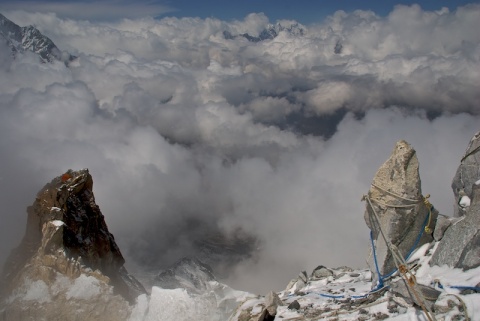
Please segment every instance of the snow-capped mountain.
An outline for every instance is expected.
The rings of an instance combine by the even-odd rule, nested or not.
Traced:
[[[41,33],[38,29],[33,26],[20,27],[1,14],[0,15],[0,39],[3,39],[11,49],[14,56],[17,52],[30,51],[38,54],[43,62],[62,61],[66,63],[73,60],[75,57],[67,53],[63,53],[53,42],[53,41]]]
[[[149,296],[145,295],[139,296],[136,304],[128,321],[146,320],[157,321],[187,321],[191,320],[204,321],[224,321],[228,319],[234,309],[243,301],[257,297],[247,292],[235,290],[217,281],[210,267],[195,258],[183,258],[177,262],[170,268],[159,274],[155,279]]]
[[[210,281],[216,281],[212,268],[195,258],[183,258],[171,267],[158,275],[155,279],[155,284],[165,289],[170,289],[183,288],[192,292],[202,292],[206,290]]]
[[[242,37],[246,38],[249,42],[258,42],[266,40],[270,40],[276,38],[280,32],[286,32],[294,36],[301,36],[305,35],[306,31],[305,27],[298,23],[293,23],[288,25],[284,25],[280,23],[266,25],[266,28],[261,31],[258,35],[254,36],[247,33],[239,34],[235,35],[228,31],[223,32],[225,39],[234,39],[238,37]]]

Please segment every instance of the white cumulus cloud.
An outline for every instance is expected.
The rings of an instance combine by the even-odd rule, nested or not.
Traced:
[[[89,168],[93,176],[96,199],[127,260],[145,268],[163,268],[183,256],[194,254],[195,243],[217,233],[237,235],[239,229],[257,239],[251,258],[236,266],[224,277],[237,288],[263,292],[281,288],[301,270],[310,270],[319,264],[363,266],[368,246],[368,231],[363,219],[364,204],[360,202],[377,168],[387,159],[397,140],[406,139],[418,151],[423,191],[432,195],[431,201],[443,214],[452,214],[454,199],[449,185],[470,138],[479,128],[480,38],[479,34],[480,6],[470,5],[451,11],[426,12],[416,6],[397,6],[386,18],[367,11],[337,12],[320,24],[305,26],[303,36],[283,30],[273,39],[250,43],[242,34],[257,36],[271,23],[264,14],[251,14],[243,20],[227,22],[216,19],[178,18],[131,18],[113,22],[89,22],[80,17],[65,18],[47,12],[7,11],[6,16],[21,25],[34,24],[60,48],[78,56],[68,67],[62,63],[40,64],[33,53],[17,54],[14,60],[5,43],[0,43],[0,183],[0,203],[2,207],[0,230],[1,262],[21,238],[26,220],[25,208],[33,202],[36,192],[48,181],[69,169]],[[224,30],[236,37],[226,40]]]

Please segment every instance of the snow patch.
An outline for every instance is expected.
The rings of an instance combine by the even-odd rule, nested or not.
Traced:
[[[55,220],[51,222],[53,223],[52,224],[56,226],[57,227],[61,227],[62,225],[66,225],[65,224],[63,221],[59,220]]]
[[[247,296],[247,292],[233,290],[227,286],[216,283],[210,285],[215,288],[200,295],[194,294],[190,294],[184,289],[164,289],[154,286],[152,289],[150,299],[145,295],[139,296],[128,321],[188,321],[192,320],[201,321],[225,321],[237,304]]]
[[[475,185],[480,185],[480,180],[477,180],[475,183]]]
[[[188,321],[193,319],[205,321],[209,320],[202,317],[196,313],[196,303],[186,290],[182,289],[162,289],[158,287],[153,287],[147,313],[144,320],[147,321]]]
[[[128,320],[129,321],[145,321],[145,316],[148,312],[149,304],[148,298],[146,294],[142,294],[136,298],[136,303],[132,310],[132,312]]]
[[[38,281],[29,282],[26,293],[23,297],[24,302],[25,301],[36,301],[40,303],[44,303],[52,301],[51,300],[51,299],[48,286],[45,282],[41,280],[36,280]]]
[[[471,201],[469,197],[465,195],[465,196],[462,197],[459,202],[459,205],[464,208],[469,207],[471,203]]]
[[[82,274],[76,279],[74,281],[72,285],[69,289],[66,294],[66,298],[69,299],[73,298],[76,299],[89,299],[100,294],[101,290],[99,280],[94,277],[90,276],[86,276]]]
[[[54,296],[59,294],[60,292],[64,291],[69,287],[71,283],[69,278],[57,272],[55,281],[51,288],[52,292],[52,293]]]

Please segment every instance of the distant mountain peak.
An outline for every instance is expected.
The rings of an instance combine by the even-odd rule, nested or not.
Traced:
[[[0,14],[0,39],[4,39],[8,46],[11,48],[12,54],[14,57],[19,52],[30,51],[39,55],[42,62],[64,61],[66,64],[76,58],[69,54],[64,55],[53,42],[51,39],[44,35],[36,28],[32,26],[21,27],[5,17],[4,15]]]
[[[216,280],[211,267],[197,259],[198,258],[185,257],[176,262],[172,267],[159,274],[155,279],[155,284],[167,289],[183,288],[194,293],[200,293],[208,289],[208,282]]]
[[[278,22],[275,24],[268,24],[257,36],[253,36],[247,33],[240,34],[234,35],[230,32],[226,30],[223,33],[225,39],[234,39],[238,37],[242,37],[246,38],[249,42],[258,42],[266,40],[271,40],[277,37],[279,33],[283,31],[288,33],[294,36],[305,36],[306,30],[304,26],[298,23],[293,23],[287,24]]]

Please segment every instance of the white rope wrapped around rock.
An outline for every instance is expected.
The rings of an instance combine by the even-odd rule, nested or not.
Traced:
[[[385,242],[389,251],[390,251],[394,260],[394,264],[405,280],[408,287],[410,287],[421,307],[427,317],[429,321],[436,321],[434,314],[430,310],[425,304],[425,299],[421,291],[418,289],[415,277],[408,267],[408,266],[397,247],[390,242],[385,235],[380,223],[380,219],[372,203],[372,201],[368,195],[364,195],[363,199],[366,200],[372,210],[370,213],[373,213],[381,235]],[[419,203],[424,200],[413,200],[405,198],[395,193],[387,191],[388,193],[405,200]],[[385,191],[385,190],[373,184],[371,185],[375,187]],[[409,204],[412,205],[417,205],[415,204]],[[407,275],[409,273],[410,277]]]

